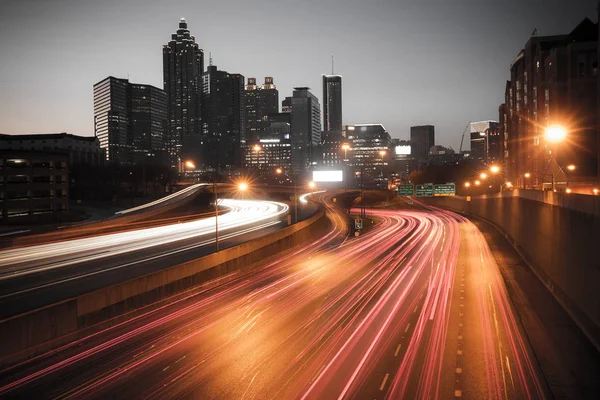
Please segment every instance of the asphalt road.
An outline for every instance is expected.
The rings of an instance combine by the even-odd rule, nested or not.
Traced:
[[[343,218],[328,202],[331,231],[307,245],[257,265],[250,273],[232,275],[227,284],[174,297],[160,308],[0,372],[0,396],[11,398],[273,398],[342,398],[397,399],[451,398],[496,399],[546,398],[549,393],[513,310],[496,263],[482,235],[473,224],[458,215],[440,210],[369,210],[369,216],[379,221],[367,234],[346,240]]]
[[[192,260],[215,251],[214,217],[178,224],[161,226],[41,245],[0,251],[0,318],[5,318],[42,307],[47,305],[177,264]],[[238,212],[230,212],[219,217],[220,232],[219,247],[223,249],[260,237],[287,226],[287,212],[282,212],[283,205],[260,211],[256,208],[243,209]],[[299,218],[303,219],[315,212],[315,207],[305,206],[299,209]]]

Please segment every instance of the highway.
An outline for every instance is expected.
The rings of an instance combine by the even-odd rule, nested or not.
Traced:
[[[349,398],[390,399],[406,398],[533,399],[549,397],[547,386],[519,324],[497,266],[482,235],[472,223],[458,215],[435,208],[367,211],[378,222],[362,236],[347,238],[342,214],[326,201],[332,230],[308,245],[268,261],[245,274],[232,273],[228,282],[211,289],[192,290],[163,303],[161,307],[0,372],[0,396],[8,398],[225,398],[314,399]]]
[[[5,317],[34,309],[104,286],[112,284],[162,268],[199,257],[214,251],[215,231],[215,216],[187,222],[164,225],[109,234],[11,249],[0,251],[0,317]],[[276,202],[228,199],[221,199],[219,205],[229,211],[219,216],[219,225],[221,249],[254,238],[285,226],[282,222],[290,208],[285,204]]]

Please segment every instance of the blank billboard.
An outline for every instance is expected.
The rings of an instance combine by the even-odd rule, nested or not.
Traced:
[[[313,171],[313,182],[343,182],[343,170],[330,170],[328,171]]]
[[[395,147],[395,154],[398,155],[411,155],[411,146],[409,145],[399,145]]]

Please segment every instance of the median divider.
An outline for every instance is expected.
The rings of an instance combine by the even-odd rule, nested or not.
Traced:
[[[0,366],[12,364],[86,336],[86,329],[94,325],[126,315],[131,316],[131,312],[236,270],[246,271],[255,266],[258,261],[294,247],[313,239],[317,235],[324,234],[329,228],[330,222],[326,215],[324,207],[321,206],[316,214],[305,220],[267,235],[188,262],[170,267],[130,280],[69,299],[59,303],[0,321]]]

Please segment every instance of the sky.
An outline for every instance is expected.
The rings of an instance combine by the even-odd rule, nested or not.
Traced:
[[[297,86],[309,86],[322,103],[321,75],[331,73],[331,54],[335,56],[335,73],[343,76],[343,124],[382,123],[393,137],[408,139],[411,125],[435,124],[437,143],[459,149],[462,132],[470,121],[497,120],[510,65],[535,28],[542,35],[567,33],[586,17],[597,22],[596,0],[301,0],[178,0],[0,0],[0,133],[39,133],[64,132],[93,136],[93,84],[110,75],[162,88],[162,45],[168,42],[181,17],[186,18],[189,29],[205,52],[207,66],[209,52],[219,69],[256,78],[261,84],[265,76],[273,76],[282,100]]]

